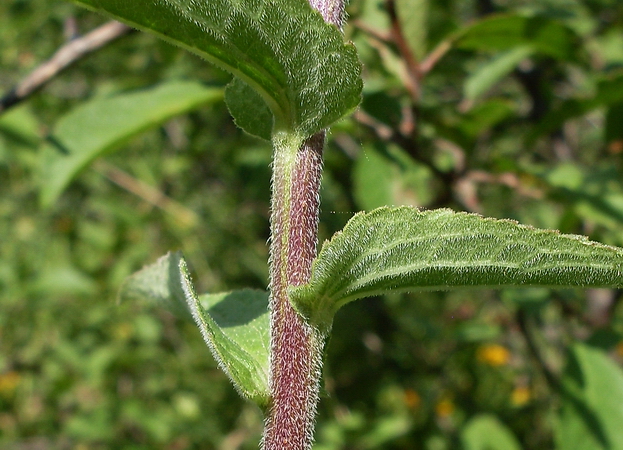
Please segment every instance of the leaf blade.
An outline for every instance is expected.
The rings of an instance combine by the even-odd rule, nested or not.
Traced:
[[[133,1],[115,0],[73,0],[78,4],[105,14],[145,31],[153,33],[204,58],[240,78],[259,93],[274,114],[276,130],[300,133],[304,138],[329,125],[353,110],[359,102],[362,85],[360,74],[361,70],[356,51],[352,45],[343,43],[342,35],[336,27],[325,23],[321,16],[304,0],[212,0],[208,2],[195,2],[186,0]]]
[[[194,290],[185,262],[181,259],[179,267],[182,275],[181,281],[186,297],[186,301],[196,324],[219,366],[231,380],[234,386],[243,397],[251,400],[263,408],[267,407],[269,400],[268,377],[268,350],[269,346],[268,319],[268,295],[262,291],[262,298],[266,307],[263,319],[252,325],[245,324],[253,328],[247,332],[237,333],[227,333],[204,306]],[[237,297],[237,303],[249,297],[249,292],[244,292],[237,295],[232,293],[217,294],[204,297],[203,300],[214,307],[229,298]],[[249,342],[244,340],[244,336],[253,335],[255,330],[261,330],[261,336],[256,336],[254,343],[263,342],[260,352],[248,351],[252,348],[259,348],[255,345],[249,346]],[[236,304],[235,309],[240,307]]]
[[[261,407],[266,407],[268,400],[268,361],[270,341],[269,333],[268,292],[246,289],[237,291],[214,294],[196,295],[186,264],[180,253],[169,253],[126,279],[119,293],[119,299],[125,301],[142,301],[169,309],[176,313],[183,313],[192,316],[212,354],[220,367],[228,376],[242,396],[253,401]]]
[[[537,286],[564,287],[613,287],[623,285],[623,250],[589,241],[584,237],[559,234],[552,231],[535,229],[509,220],[486,219],[474,214],[458,213],[447,210],[420,211],[411,207],[387,208],[383,207],[366,214],[359,213],[351,219],[344,229],[324,244],[313,266],[310,283],[290,290],[292,300],[301,313],[314,322],[329,326],[337,309],[349,301],[391,291],[443,290],[468,287]]]

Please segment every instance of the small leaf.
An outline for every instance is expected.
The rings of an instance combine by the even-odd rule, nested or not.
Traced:
[[[554,231],[540,230],[508,220],[499,220],[448,210],[421,211],[411,207],[384,208],[365,214],[360,212],[350,220],[344,229],[323,245],[313,265],[310,283],[291,290],[291,299],[300,312],[320,327],[330,327],[334,313],[345,303],[364,297],[399,291],[436,290],[470,287],[532,286],[569,287],[623,287],[623,249],[592,242],[581,236],[562,235]]]
[[[521,446],[510,430],[498,419],[494,415],[482,414],[471,419],[463,429],[461,433],[461,439],[464,450],[521,450]]]
[[[202,57],[237,77],[256,90],[271,110],[275,119],[275,131],[299,134],[303,139],[324,128],[353,110],[359,103],[362,86],[360,65],[354,45],[344,44],[342,34],[335,26],[325,23],[320,14],[313,10],[307,0],[211,0],[207,1],[175,0],[73,0],[78,4],[106,14],[142,30],[153,33]]]
[[[270,141],[273,124],[273,116],[270,110],[260,95],[240,79],[234,78],[225,91],[225,100],[230,113],[234,119],[236,125],[249,134]]]
[[[182,259],[180,268],[184,276],[182,280],[188,304],[194,319],[219,366],[228,376],[242,396],[253,401],[263,408],[267,407],[269,396],[268,382],[269,366],[269,333],[268,294],[263,291],[244,290],[227,293],[202,296],[198,298],[190,282],[187,270]],[[261,315],[253,314],[249,316],[250,312],[258,313],[262,311]]]
[[[75,176],[97,157],[119,148],[121,144],[130,138],[175,116],[194,109],[204,104],[222,99],[222,90],[204,86],[197,82],[173,81],[150,88],[118,94],[111,97],[99,98],[79,106],[60,118],[42,150],[40,181],[41,188],[40,199],[42,206],[47,207],[54,203]]]
[[[197,296],[191,283],[189,274],[185,262],[179,253],[170,253],[126,279],[119,295],[120,300],[140,300],[166,307],[176,312],[183,311],[192,315],[215,359],[221,368],[226,373],[242,396],[255,402],[261,407],[267,407],[268,397],[269,317],[267,292],[248,289],[224,293]]]
[[[563,378],[563,405],[555,433],[557,448],[573,450],[594,449],[623,449],[623,435],[620,428],[623,421],[623,370],[601,351],[580,343],[573,345],[570,362]]]

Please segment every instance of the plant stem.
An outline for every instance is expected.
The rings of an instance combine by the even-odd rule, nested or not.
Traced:
[[[320,184],[325,133],[321,132],[308,139],[298,148],[276,140],[273,167],[273,184],[271,226],[271,295],[270,299],[271,319],[271,342],[270,381],[271,403],[267,418],[262,444],[263,450],[302,450],[311,448],[321,372],[322,356],[324,337],[314,329],[293,309],[288,296],[288,287],[306,283],[309,279],[312,262],[316,255]]]
[[[326,131],[321,131],[305,140],[300,146],[274,136],[274,151],[271,214],[270,284],[271,336],[270,363],[270,386],[271,402],[266,420],[262,444],[263,450],[310,450],[313,442],[314,426],[321,374],[323,349],[326,336],[311,326],[295,311],[290,302],[287,288],[307,283],[311,275],[311,266],[316,254],[322,159]],[[344,13],[344,0],[309,0],[312,7],[319,11],[325,20],[341,29]]]
[[[310,5],[315,9],[320,12],[325,21],[336,26],[341,30],[342,30],[344,16],[345,0],[309,0]]]

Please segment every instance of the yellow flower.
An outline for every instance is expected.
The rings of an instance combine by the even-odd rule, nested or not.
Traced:
[[[479,361],[488,364],[492,366],[501,366],[509,363],[511,354],[509,350],[502,346],[497,344],[488,344],[480,347],[477,352],[477,357]]]
[[[416,409],[420,406],[421,402],[421,398],[420,396],[415,390],[411,389],[406,389],[404,393],[404,400],[406,405],[411,409]]]
[[[518,386],[511,392],[511,403],[515,406],[519,407],[524,405],[529,402],[532,396],[530,389],[526,386]]]
[[[441,400],[436,404],[435,409],[436,415],[441,418],[445,418],[449,417],[453,413],[455,409],[455,405],[451,400],[446,398]]]
[[[19,373],[15,371],[10,371],[0,375],[0,395],[9,395],[13,393],[19,383],[21,377]]]

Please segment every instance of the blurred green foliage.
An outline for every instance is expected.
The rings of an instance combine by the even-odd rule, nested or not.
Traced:
[[[200,292],[216,292],[243,287],[266,288],[270,147],[236,129],[222,101],[206,105],[142,133],[82,171],[50,209],[39,208],[41,151],[60,118],[91,99],[175,80],[195,80],[220,89],[230,77],[195,57],[147,35],[134,33],[79,62],[22,105],[0,116],[0,447],[8,449],[256,449],[262,426],[260,411],[240,400],[212,359],[194,325],[165,312],[135,304],[116,304],[116,292],[125,277],[170,250],[183,250]],[[322,195],[321,238],[332,236],[356,211],[386,204],[411,204],[428,208],[445,206],[584,235],[612,245],[623,245],[623,4],[615,0],[456,0],[400,2],[399,12],[419,8],[428,19],[406,14],[399,19],[407,29],[411,19],[429,28],[406,36],[419,59],[449,43],[444,56],[410,88],[400,47],[390,41],[391,9],[381,0],[352,0],[346,36],[354,41],[364,64],[364,99],[358,115],[335,125],[329,138]],[[611,411],[591,386],[604,384],[619,393],[623,352],[623,313],[619,292],[596,290],[586,292],[541,289],[413,294],[363,300],[346,306],[337,316],[327,353],[326,376],[317,429],[317,449],[485,449],[488,435],[496,436],[496,449],[569,447],[568,435],[587,436],[585,414],[578,404]],[[60,1],[12,0],[0,4],[0,92],[5,92],[63,44],[67,19],[75,19],[82,33],[104,22],[103,18]],[[586,441],[594,448],[621,448],[616,441],[600,440],[613,425],[598,415],[594,419],[602,431]],[[157,189],[174,202],[149,203],[142,183]],[[585,371],[597,365],[599,374]]]

